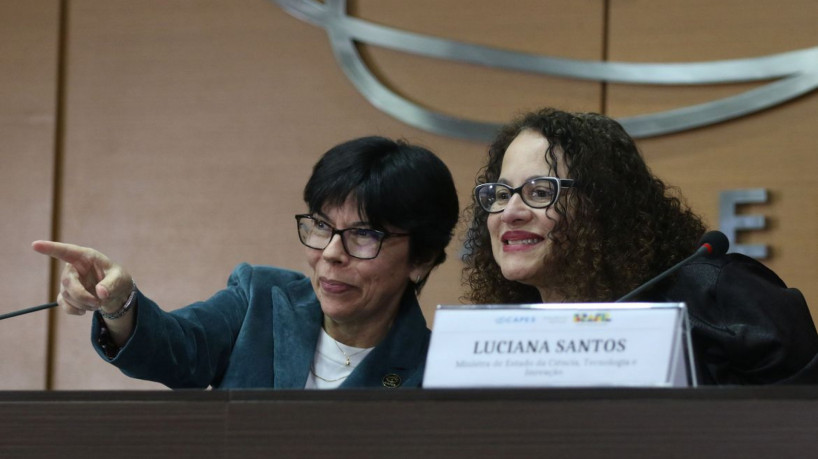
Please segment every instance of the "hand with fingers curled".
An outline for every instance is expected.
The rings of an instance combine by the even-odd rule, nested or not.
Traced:
[[[56,301],[66,313],[74,315],[83,315],[88,311],[100,310],[107,315],[117,313],[126,303],[135,287],[130,274],[103,254],[95,249],[70,244],[48,241],[36,241],[31,245],[35,251],[65,262],[60,281],[60,292]]]
[[[116,349],[125,343],[133,330],[134,322],[131,312],[136,291],[136,286],[130,274],[99,251],[87,247],[51,241],[34,241],[31,246],[35,251],[65,262],[60,279],[60,291],[57,298],[57,304],[67,313],[73,315],[83,315],[88,311],[99,311],[106,324],[105,334],[112,344],[109,349]]]

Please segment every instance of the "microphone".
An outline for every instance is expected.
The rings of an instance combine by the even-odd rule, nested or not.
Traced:
[[[53,302],[45,304],[24,309],[1,315],[0,316],[0,320],[17,316],[45,309],[56,307],[59,303]]]
[[[660,281],[672,274],[685,265],[695,259],[703,255],[710,257],[716,257],[725,254],[729,247],[729,242],[726,236],[720,231],[711,231],[704,234],[699,242],[699,248],[690,256],[643,284],[624,296],[614,302],[622,302],[630,299],[650,288]]]

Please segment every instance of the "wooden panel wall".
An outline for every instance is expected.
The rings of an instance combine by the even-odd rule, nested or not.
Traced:
[[[54,186],[54,160],[57,100],[57,70],[59,18],[58,1],[50,0],[0,1],[0,236],[0,280],[2,287],[0,298],[0,314],[48,302],[49,261],[33,255],[29,245],[32,240],[51,237],[52,227],[52,201]],[[41,389],[45,387],[47,362],[48,312],[43,312],[0,321],[0,389]]]
[[[39,17],[39,33],[52,38],[46,51],[35,53],[19,47],[20,58],[30,61],[23,79],[0,73],[2,125],[2,148],[0,217],[4,223],[0,274],[24,278],[11,286],[13,301],[0,312],[46,301],[48,264],[29,251],[28,242],[51,233],[51,186],[59,184],[56,234],[62,240],[96,247],[129,269],[143,291],[169,310],[208,296],[223,286],[232,267],[242,261],[306,270],[292,215],[303,210],[301,191],[315,160],[332,145],[355,136],[374,134],[405,138],[436,150],[452,170],[464,206],[486,149],[484,144],[441,137],[406,126],[369,105],[337,67],[324,31],[289,15],[270,1],[67,0],[65,105],[59,182],[52,181],[58,2],[17,2],[7,9]],[[360,0],[349,3],[352,15],[390,26],[438,36],[561,57],[665,62],[743,57],[818,45],[808,0],[747,8],[739,2],[687,2],[684,7],[668,1],[607,2],[600,0],[523,0],[509,4],[485,0],[467,2]],[[748,237],[774,246],[772,265],[786,280],[802,288],[813,306],[818,306],[818,292],[809,280],[816,278],[816,220],[815,141],[807,128],[815,124],[818,96],[812,94],[792,103],[731,123],[641,142],[653,170],[686,192],[691,204],[715,224],[718,189],[766,186],[773,194],[771,205],[749,210],[768,214],[773,224],[769,231]],[[718,96],[725,88],[639,88],[544,77],[427,59],[363,45],[361,51],[376,73],[401,94],[425,106],[474,119],[503,122],[518,112],[548,104],[573,110],[607,110],[614,116],[638,114]],[[155,384],[129,380],[99,359],[89,345],[89,318],[57,314],[50,333],[55,341],[51,374],[54,389],[157,388]],[[45,347],[40,345],[1,354],[0,388],[43,388]],[[430,322],[435,304],[460,302],[459,244],[452,245],[447,262],[435,273],[420,300]],[[45,313],[0,323],[0,348],[14,348],[23,338],[44,343]],[[0,36],[16,44],[34,31],[3,13]],[[29,100],[6,94],[36,95],[42,123],[31,133],[26,126]],[[7,160],[20,148],[31,152],[24,163],[7,170]],[[24,184],[30,191],[21,203],[7,197]],[[6,222],[26,214],[26,231]],[[766,29],[747,30],[762,16]],[[0,62],[15,60],[4,47]],[[29,362],[30,366],[9,365],[7,359]],[[701,172],[700,161],[716,165]]]
[[[750,116],[705,128],[641,141],[640,146],[654,172],[683,190],[691,206],[705,216],[711,226],[718,227],[718,192],[727,189],[766,188],[771,196],[768,204],[740,206],[739,213],[767,216],[768,230],[740,232],[738,242],[749,244],[764,244],[770,246],[771,258],[763,261],[791,285],[801,289],[812,308],[813,319],[818,318],[818,213],[818,140],[815,134],[818,117],[818,91],[796,100]],[[734,0],[715,2],[700,0],[681,2],[658,2],[647,0],[634,0],[626,2],[611,2],[609,48],[609,60],[657,62],[722,60],[757,57],[818,46],[818,9],[812,0],[790,0],[774,4]],[[612,85],[607,90],[607,113],[616,117],[647,113],[711,101],[759,86],[765,82],[699,87],[659,87]]]

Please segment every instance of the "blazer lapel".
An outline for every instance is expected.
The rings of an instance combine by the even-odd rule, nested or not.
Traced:
[[[273,388],[304,389],[314,356],[319,332],[322,326],[322,316],[321,309],[311,285],[310,278],[294,281],[287,289],[290,293],[289,297],[278,287],[272,288],[273,302],[273,331],[274,341],[273,358],[274,377]]]
[[[419,387],[422,380],[430,334],[414,293],[408,288],[402,300],[398,315],[390,331],[381,343],[365,358],[340,387],[383,387],[387,388],[408,387]]]

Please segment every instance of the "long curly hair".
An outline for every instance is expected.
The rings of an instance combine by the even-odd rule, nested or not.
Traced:
[[[542,261],[548,273],[540,284],[568,301],[612,301],[691,254],[705,230],[702,220],[687,207],[676,189],[667,186],[650,172],[633,140],[617,122],[603,115],[592,113],[569,113],[548,107],[521,116],[502,128],[489,148],[487,164],[479,171],[476,183],[496,182],[499,178],[504,155],[510,143],[522,132],[527,130],[542,134],[550,142],[543,154],[548,165],[556,172],[560,151],[569,177],[577,184],[554,205],[559,218],[548,237],[553,245],[550,254]],[[487,224],[488,215],[473,198],[465,217],[472,220],[466,235],[463,278],[466,289],[465,300],[476,303],[529,303],[542,301],[536,287],[505,279],[493,256]]]

